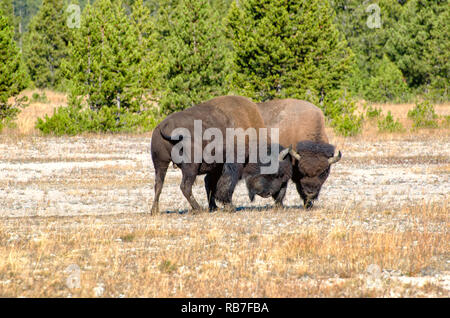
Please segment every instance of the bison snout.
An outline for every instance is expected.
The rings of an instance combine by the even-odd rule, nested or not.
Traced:
[[[313,200],[317,198],[319,194],[320,190],[320,187],[315,185],[304,185],[303,187],[303,191],[307,198],[311,200]]]
[[[317,195],[317,191],[316,190],[312,190],[306,189],[304,191],[308,198],[312,198],[316,196]]]

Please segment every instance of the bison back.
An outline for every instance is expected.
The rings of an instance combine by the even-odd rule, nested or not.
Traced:
[[[279,143],[286,147],[292,145],[294,148],[299,141],[307,140],[328,143],[328,139],[325,130],[325,121],[323,113],[317,106],[305,101],[294,99],[280,99],[259,103],[258,107],[263,118],[265,125],[269,128],[279,128]]]

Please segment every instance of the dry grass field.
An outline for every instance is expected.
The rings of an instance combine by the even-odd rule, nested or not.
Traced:
[[[16,129],[5,129],[0,136],[0,296],[9,297],[448,297],[450,292],[450,234],[449,230],[450,186],[450,128],[411,130],[406,114],[414,105],[379,105],[384,111],[391,110],[407,129],[402,133],[380,134],[373,123],[365,124],[363,133],[357,137],[347,138],[335,136],[329,128],[330,141],[343,151],[343,159],[334,166],[313,209],[304,211],[293,184],[289,186],[284,209],[274,209],[272,200],[259,198],[251,204],[243,184],[239,184],[234,196],[237,212],[190,213],[188,204],[179,189],[181,172],[170,167],[161,198],[161,215],[150,216],[148,212],[152,201],[154,172],[150,156],[150,135],[86,135],[75,137],[42,137],[34,129],[35,118],[65,103],[64,95],[47,92],[48,103],[34,103],[19,116]],[[207,207],[203,179],[199,178],[193,190],[198,202]],[[450,115],[450,104],[435,105],[437,114]]]

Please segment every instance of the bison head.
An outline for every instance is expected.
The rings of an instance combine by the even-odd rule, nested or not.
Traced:
[[[299,194],[303,200],[305,208],[310,209],[313,205],[313,201],[317,199],[319,195],[322,186],[326,180],[330,172],[331,165],[339,161],[342,156],[340,150],[337,155],[334,154],[335,150],[334,146],[326,143],[320,143],[309,141],[302,141],[297,144],[296,150],[293,154],[294,159],[293,171],[293,175],[292,179],[296,185]]]
[[[279,164],[277,173],[271,174],[260,174],[260,168],[265,164],[258,164],[251,166],[250,165],[245,168],[244,176],[250,200],[253,201],[256,194],[265,198],[272,196],[275,200],[282,191],[281,199],[283,198],[287,184],[292,175],[292,160],[291,158],[292,148],[283,148],[279,146],[278,158]]]

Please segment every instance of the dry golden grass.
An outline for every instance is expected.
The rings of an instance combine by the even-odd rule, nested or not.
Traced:
[[[344,207],[282,210],[248,209],[234,213],[166,214],[152,217],[147,214],[138,214],[124,206],[122,215],[106,216],[31,217],[2,218],[0,222],[0,297],[122,297],[385,297],[448,297],[449,275],[449,201],[434,205],[421,202],[395,210],[381,204],[369,210]],[[79,169],[60,178],[31,179],[23,182],[0,181],[0,186],[21,188],[56,189],[90,202],[103,187],[115,189],[134,189],[153,182],[144,174],[125,174],[134,169],[142,171],[142,167],[110,164],[101,168]],[[385,115],[389,109],[407,129],[404,133],[380,134],[375,123],[366,123],[360,136],[350,138],[338,137],[328,128],[330,141],[339,148],[356,150],[367,140],[424,140],[449,142],[450,129],[411,130],[407,113],[415,104],[379,105]],[[67,103],[64,95],[45,91],[50,103],[33,103],[19,115],[16,129],[5,130],[0,137],[0,144],[23,142],[20,150],[30,147],[41,153],[48,151],[40,138],[33,138],[36,118],[52,112],[54,108]],[[111,154],[110,160],[121,159],[128,151],[112,148],[121,146],[105,137],[106,143],[85,143],[82,150],[96,154]],[[61,158],[52,156],[36,159],[23,155],[6,159],[14,163],[62,161],[100,161],[102,157],[78,158],[76,149],[70,156]],[[419,169],[436,169],[445,179],[449,172],[448,162],[435,154],[428,159],[445,163]],[[449,115],[449,103],[434,106],[439,115]],[[396,161],[399,149],[391,145],[386,160]],[[79,287],[71,286],[67,279],[78,277],[75,269],[79,267]],[[68,140],[58,139],[58,143],[73,143],[74,139],[92,137],[88,134]],[[373,154],[357,160],[372,161],[380,155]],[[178,178],[167,176],[166,184],[179,183]],[[428,158],[424,155],[409,158],[417,163]],[[374,264],[382,270],[379,274],[368,271]],[[12,202],[1,202],[12,206],[17,198],[10,196]],[[50,205],[44,194],[41,205]],[[102,136],[94,134],[92,138],[104,140]],[[108,197],[113,203],[119,199]],[[24,92],[31,97],[33,91]],[[148,204],[140,199],[139,204]]]
[[[446,128],[412,130],[412,121],[407,118],[407,112],[415,107],[415,103],[394,104],[390,103],[382,104],[373,103],[371,107],[381,108],[385,116],[389,110],[395,118],[407,129],[403,132],[399,133],[379,133],[376,120],[364,122],[362,133],[353,139],[361,140],[374,140],[378,139],[385,140],[394,140],[400,138],[433,138],[437,136],[448,138],[450,137],[450,129]],[[46,94],[48,102],[44,103],[36,102],[31,102],[29,106],[22,110],[15,122],[17,126],[12,129],[5,128],[1,134],[15,137],[19,137],[39,135],[39,132],[35,128],[37,118],[42,118],[46,115],[51,115],[58,106],[67,106],[67,94],[56,92],[49,90],[26,90],[19,96],[26,96],[31,100],[33,93]],[[434,104],[435,112],[441,116],[450,115],[450,103]],[[352,140],[352,138],[348,138],[336,136],[331,127],[327,127],[327,133],[331,138],[337,142],[347,140]],[[357,102],[358,108],[357,113],[364,113],[363,105],[364,101]],[[151,136],[151,133],[146,133],[145,136]],[[97,133],[92,135],[98,136]]]
[[[344,137],[335,134],[332,127],[326,127],[326,132],[331,143],[337,146],[337,148],[345,148],[352,145],[356,141],[367,141],[371,142],[382,141],[413,140],[447,141],[450,137],[450,129],[441,125],[438,128],[430,129],[423,128],[419,129],[412,129],[412,121],[407,116],[408,111],[415,107],[415,103],[403,104],[389,104],[370,104],[375,108],[382,108],[382,115],[387,115],[388,111],[392,113],[394,120],[398,120],[402,124],[405,129],[403,132],[380,132],[377,125],[377,119],[369,120],[364,121],[361,133],[354,137]],[[450,103],[434,104],[435,112],[440,116],[450,115]],[[362,100],[358,105],[357,113],[361,114],[365,114],[363,107],[364,103]]]
[[[420,276],[422,270],[429,268],[440,271],[445,270],[450,241],[448,212],[445,206],[423,204],[414,208],[406,208],[396,213],[396,217],[412,221],[405,229],[394,225],[369,231],[361,221],[365,216],[357,211],[282,211],[278,210],[260,211],[246,211],[235,214],[223,213],[188,215],[169,214],[152,217],[148,215],[122,215],[111,217],[30,218],[10,219],[3,221],[0,227],[0,296],[53,297],[232,297],[319,297],[448,296],[448,291],[432,280],[417,287],[385,273],[396,272],[402,277]],[[372,263],[385,271],[377,274],[366,273]],[[67,284],[67,279],[79,276],[79,286]],[[314,220],[306,225],[299,220],[302,216]],[[381,217],[387,220],[394,216],[390,213],[381,213]],[[69,265],[80,270],[70,272]]]
[[[43,90],[25,90],[18,96],[20,97],[24,96],[28,97],[29,105],[22,110],[15,121],[15,128],[5,128],[3,134],[20,136],[29,135],[36,135],[40,133],[35,128],[36,122],[38,118],[42,118],[46,115],[51,116],[56,108],[60,106],[67,106],[67,96],[63,93],[59,93],[47,89]],[[48,100],[45,103],[32,101],[32,96],[35,92],[42,96],[44,92]]]
[[[383,139],[383,140],[401,137],[402,138],[424,138],[435,136],[444,136],[448,138],[450,135],[450,129],[441,127],[436,129],[413,129],[412,124],[412,120],[408,118],[407,113],[415,107],[415,103],[395,104],[388,103],[386,104],[375,103],[370,105],[374,108],[381,108],[384,116],[390,111],[395,120],[398,120],[406,130],[404,132],[392,133],[379,133],[377,125],[377,120],[366,120],[363,127],[361,138],[369,140],[378,139]],[[440,104],[433,104],[434,108],[437,115],[441,116],[450,115],[450,103],[442,103]],[[364,102],[358,102],[358,113],[365,113],[363,108]]]

